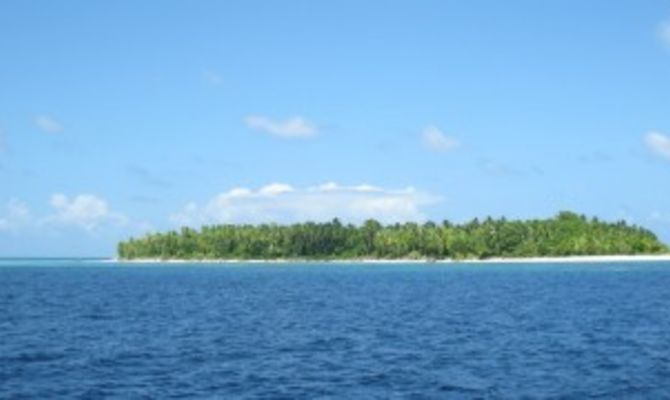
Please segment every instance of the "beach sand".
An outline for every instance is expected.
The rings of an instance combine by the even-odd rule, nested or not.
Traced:
[[[360,264],[446,264],[463,263],[474,264],[507,264],[530,263],[598,263],[670,261],[670,254],[662,254],[660,255],[608,255],[586,256],[551,257],[503,258],[475,259],[456,260],[450,259],[341,259],[329,260],[307,259],[275,259],[271,260],[259,259],[157,259],[136,259],[128,260],[110,259],[104,261],[109,262],[133,264],[190,264],[194,263],[213,264],[276,264],[301,263]]]

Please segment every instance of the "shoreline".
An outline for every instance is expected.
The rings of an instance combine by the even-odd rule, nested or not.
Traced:
[[[123,260],[115,258],[105,260],[101,262],[124,264],[290,264],[307,264],[311,263],[322,264],[520,264],[543,263],[605,263],[628,262],[657,262],[670,261],[670,254],[660,254],[656,255],[607,255],[585,256],[545,257],[497,257],[486,259],[465,259],[461,260],[449,259],[322,259],[163,259],[155,258]]]

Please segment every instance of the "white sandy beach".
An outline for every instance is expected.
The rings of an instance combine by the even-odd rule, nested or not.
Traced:
[[[113,259],[106,260],[106,262],[129,264],[190,264],[194,263],[211,264],[272,264],[305,263],[352,264],[456,264],[460,263],[475,264],[508,264],[531,263],[604,263],[627,262],[660,262],[665,261],[670,262],[670,253],[660,255],[609,255],[587,256],[552,257],[504,258],[474,259],[459,260],[447,259],[348,259],[326,260],[298,259],[275,259],[271,260],[259,259],[199,259],[195,260],[185,259],[158,259],[154,258],[125,260]]]
[[[507,258],[493,258],[481,260],[463,260],[458,262],[469,263],[602,263],[625,262],[643,262],[666,261],[670,261],[670,254],[664,254],[660,255],[609,255],[587,256],[550,257]]]

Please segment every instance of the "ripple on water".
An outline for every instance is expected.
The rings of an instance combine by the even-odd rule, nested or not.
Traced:
[[[60,260],[58,266],[0,268],[0,398],[347,398],[670,398],[670,265],[534,266],[476,267],[403,265],[379,266],[254,266],[230,268],[186,266],[164,268],[70,265]]]

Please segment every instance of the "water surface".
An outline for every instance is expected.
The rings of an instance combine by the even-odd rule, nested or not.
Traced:
[[[670,398],[670,263],[475,265],[337,265],[320,264],[242,265],[122,265],[92,261],[59,259],[55,260],[0,260],[0,398],[446,398]]]

